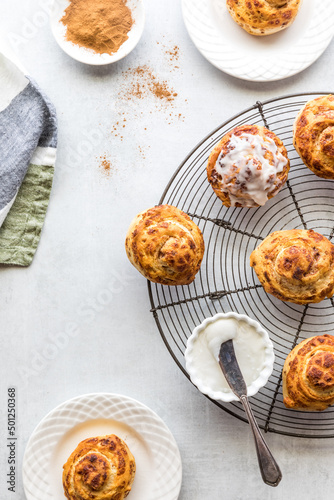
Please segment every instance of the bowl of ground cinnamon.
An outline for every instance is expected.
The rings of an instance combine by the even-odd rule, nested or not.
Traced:
[[[71,57],[83,63],[94,65],[103,65],[112,63],[121,59],[130,53],[140,40],[144,28],[145,18],[143,0],[54,0],[50,21],[53,34],[60,47]]]

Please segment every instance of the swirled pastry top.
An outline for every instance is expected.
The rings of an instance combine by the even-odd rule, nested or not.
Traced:
[[[292,24],[301,6],[302,0],[227,0],[227,7],[233,19],[245,30],[251,34],[259,36],[268,35],[283,30]]]
[[[312,170],[317,176],[328,179],[334,179],[334,95],[328,95],[326,96],[317,98],[308,102],[301,110],[295,120],[293,139],[295,148],[306,166]]]
[[[115,435],[106,435],[87,439],[81,442],[70,456],[63,467],[63,484],[65,495],[68,500],[123,500],[129,494],[134,478],[136,469],[135,460],[128,447],[124,441]]]
[[[200,267],[204,252],[204,241],[201,231],[188,215],[177,208],[169,205],[160,205],[138,214],[132,222],[127,233],[125,245],[128,258],[133,265],[150,281],[167,285],[186,285],[193,281]]]
[[[298,304],[317,303],[327,297],[331,297],[334,292],[334,246],[328,239],[312,230],[294,230],[277,231],[269,235],[252,253],[250,257],[250,264],[254,269],[265,291],[284,301],[294,302]]]
[[[308,411],[320,411],[325,409],[334,403],[334,336],[325,334],[324,335],[312,337],[303,341],[292,350],[286,359],[283,369],[283,401],[286,407],[297,410]]]
[[[207,173],[208,179],[217,196],[221,199],[225,206],[250,207],[256,207],[264,205],[266,201],[276,195],[287,180],[289,168],[289,162],[286,149],[281,141],[275,134],[264,127],[255,125],[243,125],[235,128],[224,136],[210,154],[207,167]]]

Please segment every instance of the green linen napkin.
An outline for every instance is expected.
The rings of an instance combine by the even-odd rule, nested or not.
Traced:
[[[57,123],[55,110],[52,104],[33,80],[25,75],[11,60],[0,53],[0,264],[28,266],[32,261],[39,242],[51,191],[56,156],[57,134]]]

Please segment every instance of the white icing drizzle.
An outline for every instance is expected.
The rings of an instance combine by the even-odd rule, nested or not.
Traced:
[[[225,155],[221,152],[216,162],[215,169],[222,177],[222,191],[229,195],[231,206],[235,206],[238,203],[246,207],[253,207],[264,205],[268,199],[268,195],[276,188],[277,175],[282,172],[287,163],[287,159],[279,152],[274,140],[268,137],[264,139],[259,135],[254,135],[245,133],[239,136],[232,135],[229,142],[230,146],[230,151]],[[264,155],[269,151],[273,159],[266,159]],[[248,195],[243,197],[244,194]]]

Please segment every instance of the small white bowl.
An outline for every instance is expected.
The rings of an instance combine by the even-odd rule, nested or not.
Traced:
[[[61,21],[66,9],[70,4],[70,0],[54,0],[50,17],[51,29],[54,36],[60,47],[70,56],[74,59],[80,62],[91,65],[106,65],[117,61],[128,55],[135,47],[139,41],[144,30],[145,18],[145,14],[143,0],[127,0],[127,5],[131,11],[134,23],[128,34],[129,38],[121,46],[115,54],[99,54],[90,49],[74,44],[66,39],[66,27]]]
[[[256,394],[267,382],[273,370],[274,361],[275,357],[272,343],[267,332],[262,327],[259,323],[245,315],[230,312],[228,313],[219,313],[212,317],[206,319],[198,326],[194,330],[188,339],[185,353],[186,369],[193,384],[204,394],[208,396],[212,399],[224,402],[238,401],[238,397],[229,388],[221,391],[213,390],[203,379],[202,371],[194,357],[194,343],[209,324],[221,319],[235,319],[236,321],[245,323],[252,327],[260,337],[263,343],[264,351],[264,360],[263,367],[258,376],[251,384],[247,386],[247,393],[248,397]]]

